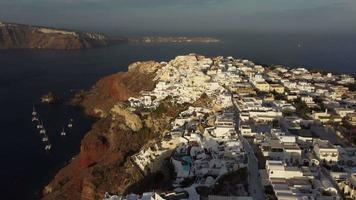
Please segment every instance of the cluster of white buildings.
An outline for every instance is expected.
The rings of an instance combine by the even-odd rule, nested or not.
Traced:
[[[155,89],[149,92],[144,92],[144,94],[138,98],[131,98],[129,99],[131,106],[136,107],[142,106],[145,107],[157,107],[162,100],[169,96],[173,98],[176,103],[181,104],[194,102],[204,93],[210,96],[225,92],[225,89],[218,82],[226,77],[217,72],[215,80],[205,72],[212,66],[213,60],[209,58],[198,59],[195,55],[188,56],[179,56],[167,63],[163,62],[161,63],[163,67],[156,72],[155,82],[156,80],[157,82]],[[220,99],[223,103],[225,99]]]
[[[266,187],[272,187],[275,198],[283,200],[288,199],[341,199],[345,197],[356,199],[356,149],[346,142],[337,145],[334,138],[338,138],[335,130],[329,133],[319,131],[329,125],[347,126],[346,130],[354,130],[356,125],[356,93],[349,90],[348,84],[355,84],[354,77],[347,75],[322,74],[318,72],[312,72],[304,68],[289,69],[281,66],[271,68],[255,64],[250,61],[228,57],[207,58],[195,55],[179,56],[167,63],[163,61],[155,79],[157,83],[154,90],[142,92],[140,96],[129,98],[131,108],[145,108],[153,110],[159,106],[161,101],[169,97],[176,104],[193,103],[204,95],[212,102],[206,107],[190,107],[171,122],[172,130],[146,145],[130,159],[144,174],[161,170],[163,161],[169,158],[176,174],[173,185],[176,189],[170,198],[165,194],[149,193],[139,196],[135,195],[121,199],[199,199],[196,187],[214,187],[221,176],[248,166],[250,159],[240,136],[245,137],[254,148],[255,157],[264,167],[257,171],[252,171],[248,173],[258,173],[261,184]],[[236,197],[209,196],[209,199],[231,199]],[[310,113],[300,114],[301,109],[309,109]],[[186,180],[192,180],[187,187]],[[257,193],[265,191],[249,191]]]
[[[176,174],[176,179],[173,184],[176,188],[181,188],[184,181],[188,179],[194,179],[192,184],[184,189],[189,195],[188,199],[195,199],[200,196],[195,192],[195,188],[203,186],[208,187],[213,187],[218,179],[222,176],[230,172],[246,167],[247,163],[247,158],[243,146],[239,140],[236,131],[236,116],[233,107],[232,95],[229,89],[237,83],[242,83],[236,65],[243,68],[245,65],[251,65],[251,62],[244,60],[237,61],[238,64],[234,65],[224,63],[222,58],[213,59],[201,57],[194,55],[180,56],[168,63],[162,62],[162,67],[157,72],[155,80],[157,83],[154,91],[143,91],[139,97],[131,97],[129,101],[131,108],[144,108],[154,110],[159,106],[160,102],[168,97],[176,104],[193,103],[204,94],[213,102],[208,107],[190,107],[186,110],[180,113],[178,117],[171,122],[172,131],[163,134],[160,138],[147,144],[137,153],[130,158],[133,163],[138,167],[143,174],[160,171],[164,162],[169,156]],[[227,58],[232,62],[234,58]]]
[[[324,173],[321,166],[322,162],[326,162],[333,161],[338,156],[337,152],[337,148],[332,148],[331,144],[324,144],[325,141],[316,140],[314,141],[309,141],[304,138],[300,138],[294,135],[289,135],[278,129],[271,129],[270,132],[258,135],[254,138],[254,143],[257,144],[260,149],[263,159],[259,158],[262,163],[265,159],[265,169],[260,171],[263,184],[266,186],[271,186],[277,199],[341,199],[341,194],[339,194],[336,184],[331,180],[331,176]],[[327,158],[327,161],[320,161]],[[313,149],[310,148],[315,145]]]
[[[340,146],[332,145],[328,140],[314,139],[307,141],[302,137],[282,134],[278,131],[272,130],[270,134],[266,134],[255,138],[255,143],[259,145],[260,150],[265,160],[265,169],[262,173],[262,182],[266,185],[272,186],[275,195],[277,199],[342,199],[347,196],[355,200],[355,173],[356,167],[355,163],[356,155],[356,148],[344,148]],[[309,142],[309,146],[305,144]]]
[[[207,127],[203,133],[197,132],[199,130],[194,130],[195,125],[187,127],[190,131],[186,131],[183,136],[186,140],[185,142],[180,144],[173,154],[171,160],[174,166],[177,176],[176,175],[175,185],[178,186],[186,179],[191,177],[195,177],[194,186],[196,187],[201,186],[205,186],[209,187],[214,186],[215,182],[224,174],[235,171],[246,166],[247,160],[246,154],[240,141],[239,141],[235,130],[234,117],[233,113],[224,113],[219,115],[218,114],[214,126]]]
[[[335,141],[335,138],[342,136],[339,130],[327,131],[323,129],[332,129],[333,125],[345,126],[346,130],[353,130],[355,135],[355,121],[356,117],[355,110],[355,93],[349,90],[348,84],[354,84],[354,78],[347,75],[339,75],[315,73],[304,68],[290,69],[282,67],[271,68],[250,64],[237,69],[239,76],[238,82],[228,88],[233,94],[233,103],[239,117],[237,122],[239,134],[248,138],[254,138],[252,143],[258,147],[256,154],[265,167],[261,174],[261,181],[266,186],[272,186],[276,199],[341,199],[348,196],[354,199],[355,189],[353,180],[356,167],[355,157],[356,149],[345,142],[341,144],[334,144],[342,140]],[[306,107],[311,112],[298,116],[298,112]]]

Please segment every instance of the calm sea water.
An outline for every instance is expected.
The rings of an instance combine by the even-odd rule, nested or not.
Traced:
[[[54,173],[68,162],[73,156],[79,152],[80,141],[93,123],[93,119],[83,115],[80,109],[64,105],[51,106],[39,104],[39,97],[49,91],[53,91],[63,98],[67,100],[72,96],[72,90],[87,89],[101,77],[116,72],[126,70],[129,63],[139,60],[160,60],[167,61],[180,54],[187,54],[193,52],[209,56],[224,55],[250,59],[256,62],[270,64],[282,64],[290,66],[304,66],[338,72],[356,73],[356,44],[356,38],[352,35],[297,35],[243,34],[235,35],[231,34],[223,37],[221,43],[213,44],[181,44],[177,45],[167,44],[136,44],[113,46],[105,48],[77,51],[0,51],[0,135],[0,154],[1,158],[0,171],[0,183],[1,197],[5,199],[12,197],[12,199],[39,199],[41,187],[50,180]],[[47,129],[53,148],[51,152],[45,152],[41,138],[31,121],[32,104],[35,105]],[[61,130],[71,117],[75,119],[73,130],[67,130],[68,135],[64,137],[59,136]]]

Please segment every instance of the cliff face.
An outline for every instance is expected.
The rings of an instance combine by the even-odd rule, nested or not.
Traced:
[[[17,24],[1,23],[0,21],[0,49],[48,49],[65,50],[80,49],[97,47],[109,45],[110,41],[105,35],[99,33],[79,32],[70,31],[50,28]]]
[[[170,120],[187,107],[183,106],[178,106],[166,104],[170,107],[169,112],[165,112],[158,114],[154,112],[143,115],[142,112],[133,112],[128,109],[124,102],[128,97],[138,95],[141,90],[152,90],[156,84],[153,80],[156,70],[161,67],[159,63],[151,62],[140,62],[130,65],[128,72],[121,72],[104,78],[98,81],[90,91],[79,94],[74,102],[83,106],[88,114],[100,117],[98,121],[94,124],[91,131],[86,134],[81,143],[80,152],[75,158],[71,160],[71,163],[59,171],[55,177],[43,190],[44,195],[43,199],[81,199],[85,200],[98,199],[102,199],[105,192],[124,193],[147,177],[142,176],[140,171],[131,162],[129,158],[132,154],[138,152],[141,147],[151,140],[158,137],[164,130],[168,130],[170,125]]]
[[[126,101],[130,97],[137,96],[140,91],[148,91],[153,90],[155,86],[155,82],[153,80],[155,76],[155,71],[161,67],[159,63],[152,61],[145,62],[137,62],[130,65],[128,72],[120,72],[103,78],[96,83],[91,90],[86,92],[78,93],[73,101],[76,104],[83,106],[87,114],[99,117],[103,117],[107,115],[109,110],[112,108],[117,101]]]

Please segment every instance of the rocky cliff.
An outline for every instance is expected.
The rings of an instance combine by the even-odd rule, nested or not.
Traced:
[[[97,82],[90,91],[79,93],[74,100],[74,103],[83,106],[88,114],[98,117],[98,121],[93,126],[90,132],[88,132],[82,141],[79,154],[73,158],[69,164],[58,172],[54,179],[43,190],[44,199],[81,199],[85,200],[98,199],[102,199],[103,195],[106,191],[116,193],[125,193],[130,191],[138,185],[150,180],[156,175],[143,176],[130,160],[130,156],[139,151],[139,149],[150,141],[158,137],[161,133],[170,129],[170,121],[189,105],[181,106],[172,105],[170,101],[162,102],[162,106],[170,107],[163,112],[150,112],[132,111],[125,105],[125,101],[132,96],[137,96],[141,90],[152,90],[155,85],[154,79],[156,72],[162,65],[152,61],[146,62],[138,62],[130,65],[128,72],[122,72],[105,77]],[[160,178],[158,182],[165,180]]]
[[[64,50],[81,49],[105,46],[110,44],[108,37],[104,35],[99,33],[81,32],[64,30],[44,27],[25,25],[20,24],[4,23],[0,23],[0,49],[49,49]]]

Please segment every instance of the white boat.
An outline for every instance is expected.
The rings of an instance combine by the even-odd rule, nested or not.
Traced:
[[[51,148],[51,144],[47,144],[45,147],[45,150],[50,150]]]
[[[44,128],[40,130],[41,135],[42,134],[45,134],[46,132],[46,130]]]
[[[43,122],[41,120],[40,122],[37,126],[38,129],[44,129]]]
[[[65,136],[66,135],[66,131],[65,133],[64,128],[62,128],[61,136]]]
[[[33,104],[33,109],[32,116],[36,116],[37,114],[36,110],[35,109],[34,105]]]
[[[42,138],[42,140],[43,142],[47,142],[48,141],[48,137],[46,136]]]
[[[32,122],[38,121],[38,118],[35,116],[32,117]]]

